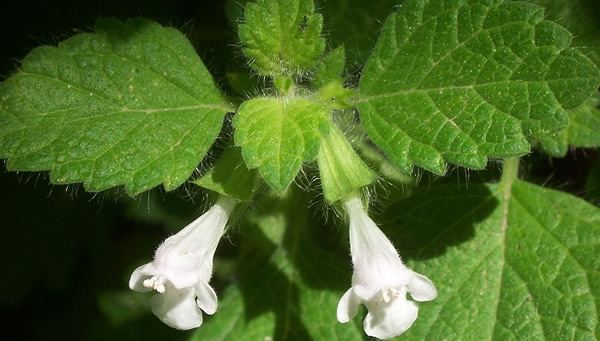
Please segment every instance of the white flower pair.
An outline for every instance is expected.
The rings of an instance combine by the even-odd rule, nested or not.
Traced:
[[[428,278],[409,269],[404,265],[392,244],[366,213],[359,197],[355,196],[344,202],[344,207],[350,219],[350,241],[354,273],[352,279],[352,286],[340,299],[337,310],[337,317],[340,322],[345,323],[355,316],[360,304],[365,304],[369,311],[363,323],[364,330],[368,335],[382,339],[392,338],[405,332],[417,318],[418,307],[415,302],[406,299],[407,291],[415,301],[428,301],[434,299],[437,295],[436,289]],[[213,257],[220,238],[236,201],[226,197],[220,197],[216,204],[207,212],[176,234],[166,239],[158,248],[152,262],[139,267],[133,272],[129,284],[130,288],[137,291],[157,291],[151,303],[153,313],[165,323],[173,328],[185,330],[198,327],[203,323],[202,311],[207,314],[214,314],[217,307],[217,296],[208,283],[212,274]]]

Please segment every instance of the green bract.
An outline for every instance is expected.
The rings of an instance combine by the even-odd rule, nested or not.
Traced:
[[[374,172],[369,169],[355,152],[340,130],[336,127],[332,126],[328,135],[321,140],[321,149],[317,159],[321,178],[322,189],[325,198],[328,203],[333,203],[348,196],[350,194],[360,188],[368,185],[377,179]]]
[[[238,26],[239,36],[242,43],[242,51],[250,60],[250,66],[259,74],[263,76],[294,76],[302,73],[316,64],[325,46],[325,41],[320,36],[323,20],[321,15],[314,13],[314,5],[312,0],[260,0],[247,3],[244,13],[245,23]]]
[[[472,1],[435,1],[409,0],[403,4],[398,13],[392,15],[387,19],[375,50],[364,70],[359,87],[360,95],[357,105],[366,131],[373,140],[399,168],[409,173],[415,164],[438,174],[445,172],[447,162],[476,169],[485,167],[488,157],[505,157],[522,155],[530,151],[530,141],[538,141],[568,126],[568,116],[564,108],[573,108],[590,96],[600,83],[600,74],[592,62],[576,49],[568,48],[571,36],[564,28],[545,20],[542,7],[522,2]]]
[[[341,81],[344,70],[345,62],[345,50],[343,45],[325,54],[319,61],[315,69],[311,86],[312,90],[318,90],[330,82],[335,81]]]
[[[258,176],[255,172],[247,168],[242,158],[240,149],[235,147],[230,147],[226,148],[213,168],[199,179],[192,182],[197,185],[221,194],[241,200],[250,200],[257,184]]]
[[[315,159],[319,151],[321,136],[328,133],[330,111],[326,105],[301,98],[258,98],[243,102],[233,121],[235,129],[235,144],[242,147],[242,155],[249,168],[258,168],[263,178],[272,188],[281,193],[285,191],[300,169],[303,161],[309,161]]]
[[[177,30],[163,27],[146,19],[136,19],[123,22],[108,19],[98,21],[94,33],[80,34],[62,43],[57,47],[39,47],[25,58],[20,72],[8,79],[0,88],[0,157],[8,159],[7,166],[9,170],[39,171],[50,170],[51,181],[56,184],[82,182],[87,191],[100,191],[116,185],[124,185],[128,193],[134,195],[163,183],[167,191],[176,188],[188,178],[213,143],[220,130],[225,112],[232,110],[220,94],[207,70],[186,38]]]

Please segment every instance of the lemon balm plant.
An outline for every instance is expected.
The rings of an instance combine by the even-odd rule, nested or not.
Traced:
[[[597,147],[600,143],[598,45],[593,24],[560,15],[562,8],[586,8],[574,0],[558,4],[491,0],[406,0],[396,7],[386,1],[376,4],[327,1],[316,7],[312,0],[259,0],[245,3],[237,27],[241,55],[249,73],[230,73],[228,87],[219,86],[182,32],[146,19],[99,19],[92,32],[79,34],[57,45],[36,48],[23,61],[20,70],[0,85],[0,154],[10,171],[49,171],[52,184],[82,183],[86,191],[99,192],[120,185],[132,197],[161,185],[167,192],[186,184],[214,192],[218,197],[206,212],[160,244],[149,262],[133,270],[128,286],[135,291],[152,292],[150,310],[169,327],[185,330],[194,329],[191,339],[363,339],[367,337],[421,339],[594,339],[600,332],[598,321],[600,209],[580,198],[532,184],[519,177],[519,159],[534,149],[553,156],[565,155],[568,147]],[[240,233],[245,233],[237,266],[238,280],[219,293],[211,285],[215,252],[230,219],[238,211]],[[503,166],[500,177],[464,188],[442,183],[392,199],[392,185],[408,187],[414,174],[429,172],[442,177],[454,166],[483,172],[490,162]],[[345,247],[323,243],[313,236],[332,232],[312,223],[315,202],[336,213]],[[365,49],[366,26],[379,11],[390,13],[382,24],[374,49]],[[369,201],[387,201],[381,213],[369,213]],[[358,77],[349,69],[365,60]],[[574,41],[572,34],[552,18],[578,33]]]

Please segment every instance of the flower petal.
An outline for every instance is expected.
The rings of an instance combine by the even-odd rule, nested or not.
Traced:
[[[337,308],[337,318],[339,322],[344,323],[349,322],[357,313],[358,307],[361,302],[360,298],[354,293],[353,288],[350,288],[342,297],[339,302]]]
[[[418,316],[418,306],[414,301],[409,301],[402,297],[397,297],[386,303],[382,300],[369,302],[367,304],[369,311],[363,322],[363,329],[367,335],[381,339],[389,339],[397,336],[405,332],[411,326]]]
[[[217,309],[217,296],[213,288],[209,285],[203,281],[199,281],[196,286],[196,302],[199,308],[207,314],[211,315],[215,313]]]
[[[173,328],[181,330],[187,330],[199,327],[203,323],[202,313],[195,301],[195,291],[193,288],[181,289],[176,289],[172,286],[162,294],[157,294],[152,297],[151,302],[152,312],[164,323]]]
[[[412,277],[412,272],[402,262],[392,243],[367,214],[359,197],[355,196],[344,202],[344,206],[349,217],[350,223],[349,231],[352,260],[354,267],[354,272],[352,281],[355,292],[361,299],[369,302],[379,291],[407,285]]]
[[[143,281],[153,276],[159,274],[152,263],[147,263],[135,269],[130,278],[129,282],[129,286],[132,290],[140,292],[147,292],[152,290],[152,288],[149,288],[143,285]]]
[[[437,297],[437,291],[435,287],[431,281],[426,277],[413,271],[413,276],[411,280],[408,285],[408,291],[411,295],[414,300],[419,301],[431,301]]]

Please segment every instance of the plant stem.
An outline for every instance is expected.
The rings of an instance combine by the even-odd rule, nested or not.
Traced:
[[[518,178],[519,162],[521,158],[516,157],[504,159],[504,165],[500,182],[501,186],[510,186],[514,180]]]

